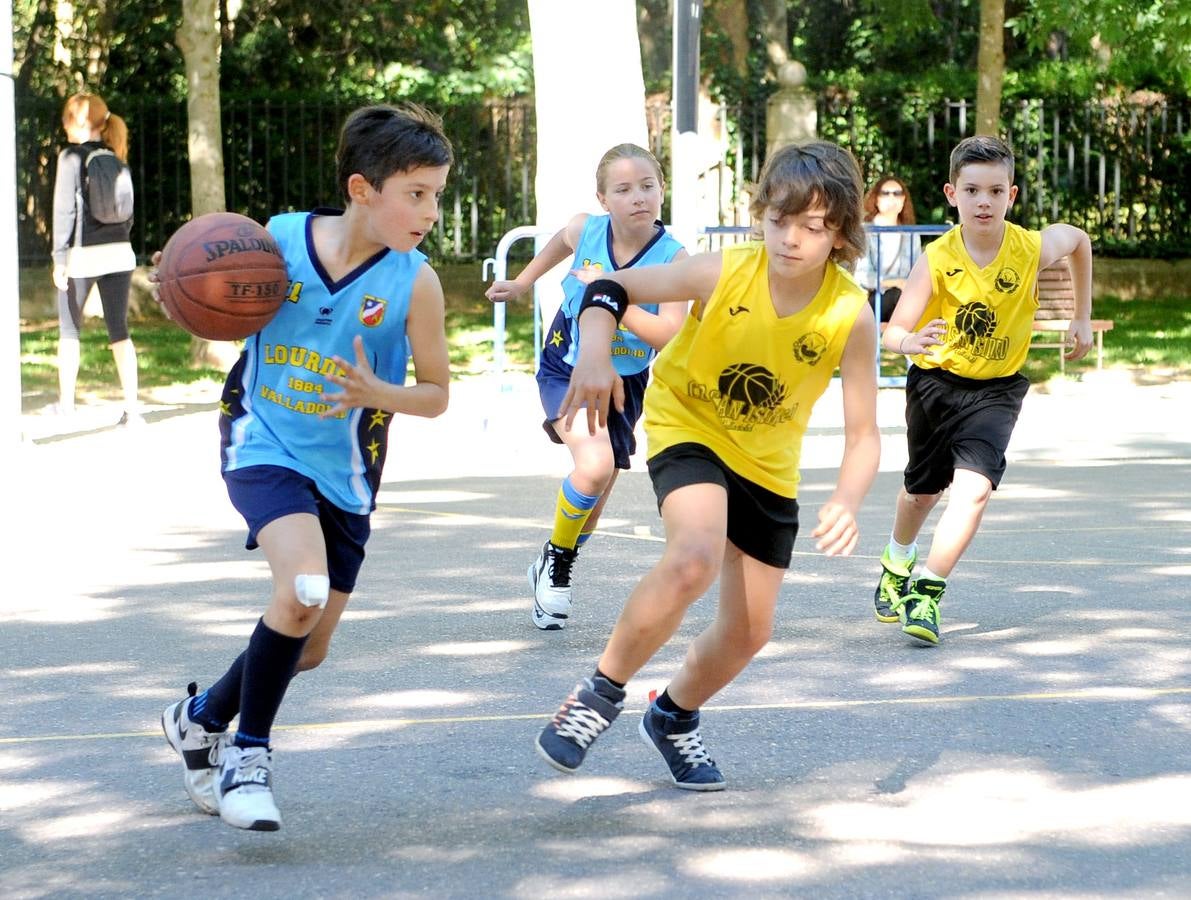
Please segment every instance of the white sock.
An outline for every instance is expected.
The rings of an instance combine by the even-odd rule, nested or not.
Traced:
[[[900,544],[891,534],[888,546],[888,549],[891,560],[896,562],[907,563],[915,556],[917,547],[916,540],[908,544]]]
[[[936,574],[928,568],[924,568],[918,573],[918,578],[924,578],[946,583],[946,578]]]

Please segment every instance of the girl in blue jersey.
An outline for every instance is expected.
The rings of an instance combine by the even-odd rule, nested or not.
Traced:
[[[226,383],[221,404],[222,470],[231,501],[248,525],[247,548],[262,547],[273,575],[272,596],[244,651],[212,687],[171,704],[161,718],[168,742],[184,759],[186,791],[198,807],[238,828],[273,831],[281,824],[272,793],[270,731],[291,677],[322,662],[360,570],[394,413],[437,417],[447,406],[449,373],[442,289],[426,258],[415,249],[438,219],[438,207],[453,154],[438,118],[417,107],[377,105],[355,110],[342,128],[337,155],[337,178],[346,208],[276,216],[267,224],[285,257],[290,283],[287,301],[263,330],[249,338]],[[404,386],[408,353],[412,353],[416,383]],[[238,727],[232,734],[227,725],[238,713]]]
[[[680,330],[686,310],[679,304],[637,306],[628,312],[612,340],[613,362],[625,385],[625,408],[608,416],[607,424],[593,434],[557,428],[559,412],[579,350],[580,338],[577,316],[585,285],[570,273],[563,279],[564,300],[546,335],[537,379],[546,420],[543,426],[551,440],[569,447],[575,466],[559,488],[552,534],[527,572],[534,595],[532,621],[541,630],[559,630],[565,625],[571,606],[571,570],[578,550],[590,536],[607,501],[619,469],[627,469],[635,449],[634,427],[641,415],[649,365],[658,350]],[[514,280],[494,282],[485,295],[495,303],[515,299],[529,290],[539,277],[568,258],[573,258],[572,269],[616,270],[665,263],[688,255],[679,242],[666,232],[659,219],[665,189],[660,165],[649,151],[628,142],[609,149],[602,158],[596,172],[597,199],[607,214],[596,216],[581,212],[557,233]]]

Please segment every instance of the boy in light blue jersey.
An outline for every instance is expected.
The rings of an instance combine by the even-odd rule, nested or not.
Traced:
[[[346,208],[278,215],[267,224],[285,258],[290,282],[287,299],[275,317],[247,342],[224,387],[220,418],[222,470],[231,501],[248,525],[247,549],[262,547],[273,575],[272,596],[244,651],[212,687],[173,703],[161,716],[167,740],[184,760],[186,792],[199,808],[238,828],[273,831],[281,826],[272,792],[270,731],[292,675],[321,664],[360,570],[394,414],[437,417],[447,406],[449,374],[442,291],[437,277],[416,247],[438,220],[438,206],[453,154],[437,117],[417,107],[377,105],[355,110],[341,129],[336,175]],[[404,386],[408,358],[412,353],[416,383]],[[227,725],[238,713],[238,727],[232,734]]]

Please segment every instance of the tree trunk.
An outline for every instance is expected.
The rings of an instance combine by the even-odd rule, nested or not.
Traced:
[[[728,37],[732,51],[732,68],[742,79],[747,73],[749,42],[749,24],[745,0],[708,0],[705,5],[705,16],[710,19],[709,27]]]
[[[221,38],[218,0],[183,0],[181,21],[176,32],[176,42],[184,57],[188,92],[188,144],[193,217],[226,209],[222,147],[219,82]],[[191,358],[194,363],[226,367],[236,354],[235,345],[228,342],[214,342],[193,338],[191,346]]]
[[[1000,130],[1000,112],[1005,63],[1004,46],[1004,19],[1005,7],[1004,0],[980,0],[980,37],[978,59],[978,82],[976,104],[976,134],[999,136]]]
[[[761,35],[765,45],[767,61],[766,74],[769,79],[775,79],[782,65],[789,60],[790,42],[788,23],[787,0],[762,0],[757,5],[756,14],[760,17],[756,24],[756,31]]]

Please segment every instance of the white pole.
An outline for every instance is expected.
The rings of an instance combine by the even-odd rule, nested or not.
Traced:
[[[645,93],[636,18],[636,4],[631,0],[529,0],[537,119],[536,225],[546,234],[536,240],[535,250],[540,250],[548,238],[578,212],[603,213],[596,198],[596,168],[603,154],[612,146],[628,141],[648,148],[648,134],[645,117]],[[562,301],[561,280],[569,266],[569,259],[537,281],[535,297],[547,327]]]
[[[0,294],[4,308],[0,321],[8,320],[13,327],[8,337],[0,340],[0,444],[8,445],[20,442],[22,436],[20,423],[21,405],[20,344],[19,330],[20,304],[18,265],[15,124],[15,106],[13,72],[12,6],[7,2],[0,4],[0,124],[0,188]]]

